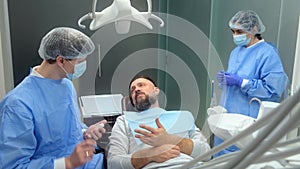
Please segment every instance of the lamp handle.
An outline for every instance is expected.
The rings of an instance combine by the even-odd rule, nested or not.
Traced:
[[[149,13],[153,12],[152,11],[152,0],[147,0],[148,10]]]
[[[92,9],[92,19],[96,18],[95,17],[96,8],[97,0],[93,0]]]

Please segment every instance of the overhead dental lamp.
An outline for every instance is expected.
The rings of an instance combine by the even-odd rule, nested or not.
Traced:
[[[156,20],[160,22],[160,27],[164,27],[164,23],[162,19],[155,15],[151,13],[152,11],[152,2],[151,0],[147,0],[148,10],[147,12],[141,12],[139,11],[135,8],[131,6],[131,4],[130,0],[114,0],[112,4],[111,5],[100,12],[96,12],[96,8],[97,0],[93,0],[92,10],[93,11],[83,16],[78,20],[78,25],[85,30],[86,26],[81,24],[84,20],[92,19],[91,24],[90,22],[89,29],[92,30],[96,30],[107,24],[111,23],[115,23],[116,32],[120,34],[125,34],[129,32],[131,21],[134,21],[139,23],[143,25],[152,30],[153,28],[149,21],[150,18]]]

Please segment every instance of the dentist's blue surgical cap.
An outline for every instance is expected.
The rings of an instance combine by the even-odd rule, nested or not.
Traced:
[[[40,56],[42,59],[51,60],[55,60],[57,56],[61,56],[65,58],[66,59],[74,59],[83,58],[87,56],[93,52],[95,48],[94,44],[90,38],[83,33],[75,29],[66,27],[60,27],[52,30],[44,36],[42,40],[41,41],[40,46],[38,51]]]
[[[249,10],[244,10],[246,11],[240,11],[235,14],[231,19],[229,22],[229,27],[232,29],[240,29],[250,33],[254,35],[263,33],[265,31],[265,27],[262,22],[259,16],[253,11]]]

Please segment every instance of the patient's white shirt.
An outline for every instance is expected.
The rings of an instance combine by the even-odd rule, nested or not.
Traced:
[[[107,163],[109,168],[119,168],[134,169],[131,162],[131,157],[133,153],[137,151],[143,149],[151,147],[143,143],[139,144],[137,143],[134,136],[131,131],[127,122],[124,115],[118,117],[114,125],[108,146],[108,159]],[[195,127],[194,130],[182,135],[187,135],[193,141],[194,145],[193,150],[191,156],[182,153],[177,157],[169,160],[162,163],[155,163],[153,162],[145,166],[144,168],[177,168],[190,161],[195,157],[206,152],[210,150],[210,146],[207,142],[207,140],[197,127]],[[209,156],[206,160],[210,160]],[[193,123],[192,121],[187,123]]]

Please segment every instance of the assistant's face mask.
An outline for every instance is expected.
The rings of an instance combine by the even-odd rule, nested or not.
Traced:
[[[71,73],[67,73],[65,70],[68,79],[73,80],[78,78],[85,72],[86,68],[86,60],[82,62],[74,65],[74,72],[73,74]],[[70,63],[72,64],[71,61]]]
[[[246,34],[242,34],[240,35],[233,35],[233,39],[234,43],[238,46],[247,46],[250,42],[251,39],[249,37],[247,40]]]

